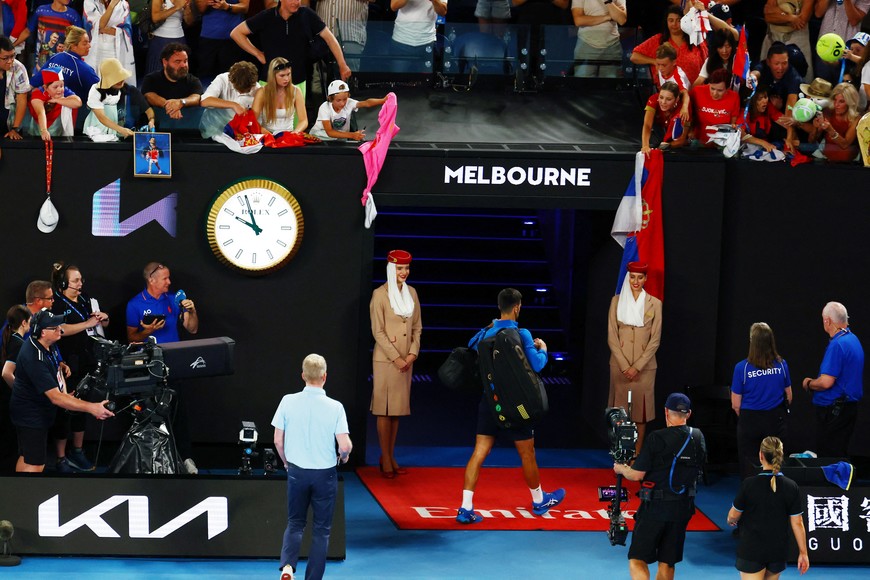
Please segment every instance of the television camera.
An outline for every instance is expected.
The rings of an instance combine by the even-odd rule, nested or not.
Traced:
[[[168,369],[163,359],[163,350],[152,337],[146,342],[123,345],[116,341],[111,341],[93,335],[95,357],[97,361],[97,369],[85,376],[76,388],[77,396],[84,399],[111,400],[121,397],[153,396],[159,393],[165,386],[168,375]]]
[[[605,418],[607,422],[610,445],[609,453],[617,463],[628,464],[635,456],[635,447],[637,439],[637,425],[630,420],[631,396],[629,392],[628,406],[629,412],[621,407],[606,408],[605,413]],[[628,533],[628,529],[621,508],[621,502],[628,502],[628,491],[622,485],[623,475],[616,475],[616,485],[598,488],[599,501],[605,502],[610,504],[607,510],[610,519],[610,523],[607,534],[611,545],[625,545]]]

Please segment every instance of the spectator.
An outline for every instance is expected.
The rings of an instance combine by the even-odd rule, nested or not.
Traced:
[[[758,64],[750,74],[754,77],[758,84],[768,86],[769,92],[770,104],[790,118],[792,108],[797,101],[801,83],[801,77],[790,67],[787,48],[783,43],[775,42],[768,48],[766,60]]]
[[[336,38],[315,12],[300,4],[300,0],[280,0],[279,5],[273,9],[269,8],[235,27],[231,33],[231,37],[242,49],[255,57],[264,67],[278,57],[286,59],[301,79],[311,65],[310,46],[316,35],[321,37],[338,63],[341,79],[346,81],[351,75],[351,71],[346,62],[341,47]],[[250,39],[251,34],[258,34],[262,50],[254,45]]]
[[[859,63],[861,91],[863,92],[866,97],[868,102],[870,102],[870,64],[870,49],[865,49],[860,63]]]
[[[870,9],[870,0],[815,0],[814,6],[815,16],[822,19],[819,36],[829,33],[835,33],[845,40],[853,38],[861,29],[861,24]],[[823,61],[814,54],[814,61],[817,71],[815,76],[823,78],[833,83],[842,82],[839,77],[840,69],[840,63],[830,64]]]
[[[201,16],[202,25],[199,42],[196,53],[199,77],[209,81],[219,74],[229,70],[232,65],[243,58],[242,49],[229,37],[232,30],[243,21],[248,10],[250,0],[195,0],[197,10]]]
[[[183,23],[190,25],[194,23],[196,17],[193,11],[189,0],[152,0],[150,4],[152,21],[156,27],[153,31],[148,44],[148,50],[145,70],[145,74],[155,73],[163,68],[162,56],[164,48],[170,44],[185,44],[185,37],[183,27]]]
[[[720,29],[712,32],[707,38],[709,54],[703,65],[698,77],[693,83],[695,86],[706,83],[707,79],[713,71],[720,69],[724,69],[731,74],[731,81],[728,88],[735,91],[739,91],[742,80],[739,76],[733,74],[733,63],[735,55],[736,43],[728,31]]]
[[[397,13],[392,36],[390,55],[394,60],[393,72],[431,72],[434,61],[435,39],[436,39],[435,24],[437,16],[445,16],[447,12],[447,0],[391,0],[390,7]]]
[[[831,107],[824,109],[822,115],[817,117],[810,123],[803,124],[811,143],[820,143],[824,141],[822,152],[825,158],[833,162],[849,163],[855,160],[859,153],[857,142],[857,125],[861,115],[858,111],[858,92],[850,83],[839,83],[833,90],[831,94]]]
[[[2,29],[0,29],[0,35],[4,35],[8,37],[11,42],[16,43],[17,38],[22,34],[27,25],[28,5],[26,0],[4,0],[0,5],[0,10],[2,10]],[[17,52],[21,52],[24,48],[22,45]]]
[[[136,85],[136,69],[132,37],[132,25],[130,19],[130,7],[127,0],[84,0],[84,15],[90,29],[91,38],[94,45],[85,60],[94,70],[100,70],[100,66],[103,61],[110,58],[118,59],[125,68],[132,73],[127,81],[131,85]]]
[[[574,60],[582,62],[575,67],[574,76],[581,77],[604,77],[611,78],[620,77],[622,72],[622,49],[618,27],[627,22],[626,0],[572,0],[571,9],[574,24],[577,28],[577,42],[574,53]],[[609,64],[599,64],[603,61]]]
[[[707,56],[707,50],[706,43],[696,47],[690,44],[688,35],[681,28],[682,10],[677,6],[670,6],[666,13],[666,18],[662,32],[654,35],[635,47],[631,57],[631,62],[638,65],[649,65],[653,67],[656,63],[656,50],[660,45],[669,44],[676,50],[677,54],[676,62],[685,72],[690,83],[693,83],[700,73],[701,67]]]
[[[770,104],[768,88],[761,84],[749,100],[747,119],[742,112],[739,122],[743,135],[742,142],[756,145],[769,152],[777,148],[787,152],[794,152],[794,138],[793,127],[784,122],[784,117],[782,113]]]
[[[861,67],[866,53],[870,51],[867,47],[870,43],[870,34],[864,32],[860,32],[846,42],[847,49],[844,56],[847,60],[843,78],[843,81],[851,83],[858,90],[859,98],[859,111],[866,111],[868,102],[867,95],[862,86],[861,79]]]
[[[209,138],[222,133],[227,123],[237,114],[243,114],[252,107],[256,93],[260,88],[258,82],[258,72],[256,66],[246,61],[241,61],[232,65],[228,72],[218,75],[202,95],[201,105],[204,109],[200,127],[202,138]]]
[[[680,93],[681,105],[680,116],[683,123],[688,123],[691,99],[689,93],[691,85],[686,74],[676,63],[676,50],[669,44],[664,44],[659,46],[656,50],[655,68],[657,73],[656,80],[656,86],[660,88],[667,82],[672,82],[678,86]]]
[[[81,99],[65,86],[62,73],[51,70],[44,70],[41,74],[43,81],[43,86],[32,91],[29,107],[32,119],[27,132],[33,136],[39,136],[45,141],[51,141],[53,136],[73,136],[77,109],[83,105]]]
[[[366,29],[369,12],[369,6],[376,0],[330,0],[316,2],[316,12],[323,22],[333,25],[338,32],[338,36],[341,40],[341,46],[343,53],[347,59],[348,66],[353,70],[359,70],[359,58],[365,47],[367,40],[367,33]],[[508,6],[508,19],[509,17],[509,0],[503,0]]]
[[[641,151],[648,156],[650,149],[657,147],[662,149],[669,148],[679,148],[685,146],[688,136],[687,126],[683,125],[679,115],[681,94],[679,87],[672,80],[664,83],[658,93],[650,96],[644,110],[644,123],[642,133],[642,146]]]
[[[323,140],[350,139],[361,141],[365,138],[364,130],[353,131],[351,119],[354,112],[361,108],[367,108],[382,105],[387,98],[374,98],[358,101],[350,98],[348,85],[344,81],[336,80],[329,84],[327,100],[319,108],[316,122],[310,134]]]
[[[31,88],[25,65],[15,59],[14,47],[10,39],[4,36],[0,36],[0,86],[4,86],[2,106],[0,110],[0,133],[5,139],[18,140],[22,139],[21,128],[27,108],[27,96]]]
[[[731,387],[731,405],[738,417],[737,434],[738,456],[740,476],[745,479],[757,473],[757,448],[768,435],[775,435],[782,440],[786,436],[788,408],[792,399],[791,381],[787,363],[778,353],[773,332],[768,324],[760,322],[752,325],[750,331],[750,343],[747,357],[735,365]]]
[[[510,0],[477,0],[474,14],[478,19],[481,33],[500,35],[504,26],[511,18],[511,5]]]
[[[183,109],[187,107],[195,107],[199,110],[200,98],[203,91],[199,79],[189,73],[188,58],[189,49],[185,45],[173,42],[165,45],[161,54],[162,70],[150,73],[143,79],[141,91],[149,104],[154,107],[160,109],[158,127],[166,120],[178,121],[184,118]]]
[[[32,14],[27,27],[15,41],[15,46],[21,45],[31,36],[35,36],[35,47],[36,57],[33,72],[36,73],[41,70],[51,57],[63,51],[68,27],[73,26],[82,27],[82,20],[80,14],[74,10],[69,8],[70,0],[54,0],[49,4],[45,4],[37,7]]]
[[[766,53],[774,42],[781,42],[786,45],[793,44],[800,49],[807,61],[808,67],[803,80],[808,81],[814,78],[811,55],[813,54],[810,41],[810,30],[808,24],[813,12],[813,4],[819,0],[766,0],[764,8],[764,18],[767,23],[767,31],[762,46],[762,54]]]
[[[155,114],[139,90],[134,86],[125,83],[132,76],[132,72],[124,69],[118,59],[110,58],[103,61],[100,68],[101,76],[100,81],[93,85],[89,93],[87,104],[90,110],[84,124],[83,133],[96,142],[117,141],[119,137],[124,138],[132,136],[139,123],[141,116],[145,114],[150,130],[155,126]],[[127,118],[127,109],[132,114]]]
[[[93,342],[89,337],[97,335],[96,327],[108,327],[109,316],[92,305],[92,300],[83,292],[84,280],[80,270],[75,266],[59,262],[53,264],[51,276],[56,298],[52,306],[52,312],[64,319],[62,337],[58,345],[61,354],[69,366],[71,373],[67,382],[67,392],[72,394],[81,380],[89,373],[93,373],[97,367],[97,360],[93,350]],[[78,471],[94,471],[94,466],[84,453],[83,446],[86,414],[71,411],[57,414],[51,433],[55,443],[57,461],[56,470],[63,473]],[[73,449],[67,454],[67,437],[72,433]]]
[[[86,31],[82,27],[72,26],[65,30],[64,50],[51,57],[44,65],[42,70],[49,70],[62,73],[67,87],[84,102],[92,85],[99,80],[98,73],[83,59],[90,53],[91,43]],[[31,85],[36,88],[42,85],[42,75],[38,73],[31,77]]]
[[[706,85],[694,86],[690,92],[693,106],[693,125],[695,129],[695,138],[703,144],[711,147],[715,145],[708,142],[707,128],[711,126],[729,124],[735,128],[740,111],[740,104],[738,94],[728,88],[731,72],[720,69],[711,74]]]
[[[303,93],[292,81],[292,73],[289,62],[283,58],[279,57],[272,60],[268,69],[268,79],[265,85],[255,95],[252,107],[264,132],[275,134],[286,131],[301,132],[307,128],[308,122]]]

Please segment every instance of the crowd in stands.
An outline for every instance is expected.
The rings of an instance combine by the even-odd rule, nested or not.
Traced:
[[[0,0],[0,91],[4,96],[0,117],[0,133],[7,139],[84,134],[99,142],[128,137],[137,129],[198,130],[206,139],[220,133],[233,116],[252,110],[264,133],[301,132],[316,126],[318,134],[333,139],[323,123],[334,125],[337,110],[327,104],[339,96],[341,109],[368,104],[328,90],[329,81],[346,81],[358,69],[367,41],[367,21],[394,19],[389,54],[393,72],[432,72],[439,47],[437,20],[448,15],[447,0],[309,0],[271,0]],[[646,103],[641,149],[709,146],[729,140],[727,135],[708,143],[709,135],[730,125],[741,141],[765,152],[811,153],[839,161],[853,161],[858,154],[856,127],[870,96],[870,35],[861,31],[869,0],[681,0],[476,0],[471,18],[479,23],[480,31],[499,39],[511,38],[501,30],[510,23],[530,26],[516,41],[530,43],[532,64],[546,25],[576,26],[573,76],[623,77],[627,58],[639,69],[649,68],[655,92]],[[824,62],[815,51],[815,39],[832,31],[844,40],[847,49],[839,63]],[[819,111],[808,123],[795,120],[791,111],[801,96],[817,103]],[[752,71],[747,79],[737,67],[743,53],[740,30],[749,31]],[[305,102],[309,90],[324,97],[324,105],[310,104],[317,119],[309,119]],[[347,127],[338,138],[362,140],[362,132]],[[624,38],[646,38],[627,47]],[[458,6],[475,0],[453,0]]]

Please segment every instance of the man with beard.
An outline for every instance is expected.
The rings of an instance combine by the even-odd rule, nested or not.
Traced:
[[[203,91],[202,85],[198,78],[189,74],[188,55],[188,47],[180,43],[167,44],[161,53],[163,70],[150,73],[143,78],[141,91],[150,105],[158,111],[158,122],[169,120],[179,121],[185,119],[185,123],[170,123],[176,127],[198,127],[198,118],[201,114],[199,110],[200,98]],[[183,115],[183,108],[196,107],[200,115],[194,114]],[[159,113],[159,109],[165,113],[165,117]]]

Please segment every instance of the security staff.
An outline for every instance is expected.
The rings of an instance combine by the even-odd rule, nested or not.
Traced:
[[[817,378],[805,377],[801,383],[805,391],[813,390],[813,404],[816,408],[817,430],[817,454],[821,457],[847,457],[850,440],[856,423],[858,401],[863,397],[863,381],[864,353],[860,340],[850,331],[847,310],[842,303],[830,302],[822,309],[823,327],[830,338]]]
[[[691,401],[683,393],[671,393],[665,404],[666,429],[658,430],[648,436],[640,453],[632,467],[614,463],[614,472],[633,481],[643,480],[640,492],[641,505],[635,516],[635,524],[628,556],[631,579],[648,579],[650,575],[648,564],[658,561],[657,579],[673,579],[676,564],[681,561],[687,526],[694,512],[694,499],[697,481],[706,457],[705,439],[699,429],[686,426],[691,413]]]

